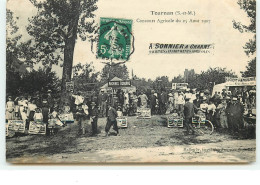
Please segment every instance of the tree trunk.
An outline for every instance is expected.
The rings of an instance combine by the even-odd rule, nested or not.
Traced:
[[[77,36],[77,32],[79,16],[80,12],[79,11],[80,5],[80,1],[78,0],[79,1],[75,1],[75,9],[73,10],[75,13],[71,20],[69,24],[68,31],[68,35],[66,39],[65,40],[64,55],[63,72],[62,76],[61,93],[61,100],[60,104],[63,104],[68,100],[69,96],[69,92],[67,92],[66,87],[66,82],[70,82],[71,81],[72,71],[73,62],[74,50]]]

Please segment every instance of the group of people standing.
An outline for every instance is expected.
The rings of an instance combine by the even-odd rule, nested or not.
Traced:
[[[206,95],[201,97],[198,93],[196,99],[190,102],[190,97],[185,97],[184,112],[184,121],[188,134],[191,129],[193,134],[194,132],[191,126],[192,118],[196,115],[204,115],[205,119],[211,121],[217,131],[221,131],[225,129],[233,134],[237,134],[240,130],[244,128],[244,122],[243,118],[245,105],[243,103],[242,99],[236,96],[220,96],[217,92],[213,97],[209,97],[209,100]]]

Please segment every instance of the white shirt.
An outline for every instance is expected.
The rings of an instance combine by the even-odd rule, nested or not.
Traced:
[[[184,106],[185,102],[183,95],[179,95],[177,99],[177,104],[183,104]]]
[[[192,94],[191,97],[190,102],[193,103],[193,102],[196,98],[196,94]]]
[[[215,112],[216,108],[217,107],[213,104],[209,104],[211,105],[208,105],[208,108],[209,112],[210,110],[214,112]]]
[[[82,105],[82,107],[86,115],[90,114],[89,113],[88,110],[88,106],[86,105]]]
[[[200,104],[200,109],[204,110],[205,112],[208,108],[208,104],[207,103],[204,103]]]
[[[75,98],[75,104],[78,105],[83,103],[84,99],[85,98],[79,95],[73,95],[71,96]]]
[[[35,113],[34,116],[34,120],[42,120],[43,118],[43,117],[42,113]]]

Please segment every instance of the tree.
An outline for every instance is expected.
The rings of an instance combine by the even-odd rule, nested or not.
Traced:
[[[55,94],[58,94],[60,91],[60,81],[56,75],[56,73],[51,71],[50,68],[40,68],[37,70],[32,70],[31,72],[27,72],[21,79],[20,83],[21,85],[19,89],[22,94],[29,93],[27,94],[33,95],[38,91],[42,93],[46,93],[49,89],[50,90]]]
[[[73,61],[74,49],[76,41],[78,36],[83,40],[89,39],[92,41],[96,39],[93,35],[87,35],[93,33],[97,33],[97,27],[93,21],[94,15],[93,13],[97,8],[96,4],[97,0],[47,0],[38,2],[35,0],[30,0],[34,6],[38,9],[37,15],[28,20],[30,23],[27,28],[28,33],[34,38],[33,43],[34,53],[36,62],[42,62],[43,65],[50,65],[57,64],[62,60],[63,72],[61,89],[63,93],[62,99],[66,97],[66,82],[71,80]]]
[[[13,12],[8,9],[7,8],[6,15],[6,94],[15,96],[16,95],[21,84],[20,82],[22,77],[27,71],[26,66],[27,68],[26,62],[22,62],[17,58],[25,58],[26,54],[24,53],[22,48],[24,48],[24,43],[21,42],[22,35],[18,33],[19,28],[16,23],[18,19],[18,17],[14,17],[14,16]]]
[[[107,82],[115,77],[116,77],[120,78],[124,80],[129,79],[129,72],[125,64],[117,64],[112,62],[111,64],[106,64],[103,68],[101,74],[101,83],[107,83]]]
[[[180,75],[178,75],[178,76],[173,78],[172,81],[172,83],[184,83],[184,77]]]
[[[95,72],[95,67],[94,69],[93,63],[81,65],[83,64],[80,63],[73,67],[73,73],[74,89],[75,91],[79,91],[83,92],[92,91],[98,89],[99,85],[98,77],[99,73],[100,72]]]
[[[138,92],[142,91],[147,93],[148,90],[152,89],[153,83],[154,82],[150,79],[146,80],[145,78],[138,78],[136,75],[135,77],[132,81],[133,86],[135,86],[137,90],[137,92]]]
[[[193,80],[189,82],[189,87],[192,88],[196,88],[199,90],[206,90],[204,89],[212,90],[213,87],[215,83],[216,84],[224,83],[226,77],[237,77],[234,72],[226,70],[226,68],[222,68],[219,67],[215,68],[210,68],[206,71],[202,71],[200,74],[196,74]]]
[[[245,49],[245,52],[248,57],[252,56],[255,57],[248,62],[248,66],[246,67],[246,71],[242,72],[241,72],[243,77],[257,76],[256,75],[256,59],[255,55],[256,49],[256,0],[239,0],[238,3],[238,4],[242,10],[243,9],[247,14],[247,15],[250,19],[250,23],[248,26],[241,23],[233,20],[233,26],[234,28],[239,30],[241,33],[246,32],[250,32],[254,34],[253,39],[251,39],[247,42],[243,48]]]
[[[155,81],[153,83],[153,89],[154,89],[160,92],[160,91],[165,90],[170,87],[171,87],[171,82],[170,84],[168,76],[162,76],[160,77],[156,77]]]

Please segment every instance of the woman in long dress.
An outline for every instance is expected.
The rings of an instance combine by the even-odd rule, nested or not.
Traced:
[[[10,96],[9,95],[8,100],[6,103],[6,120],[13,120],[15,116],[14,112],[15,110],[15,105],[13,100],[12,102],[12,97]]]
[[[227,104],[225,99],[221,99],[221,102],[217,107],[219,114],[220,120],[220,124],[222,128],[228,128],[227,118],[226,111]]]

